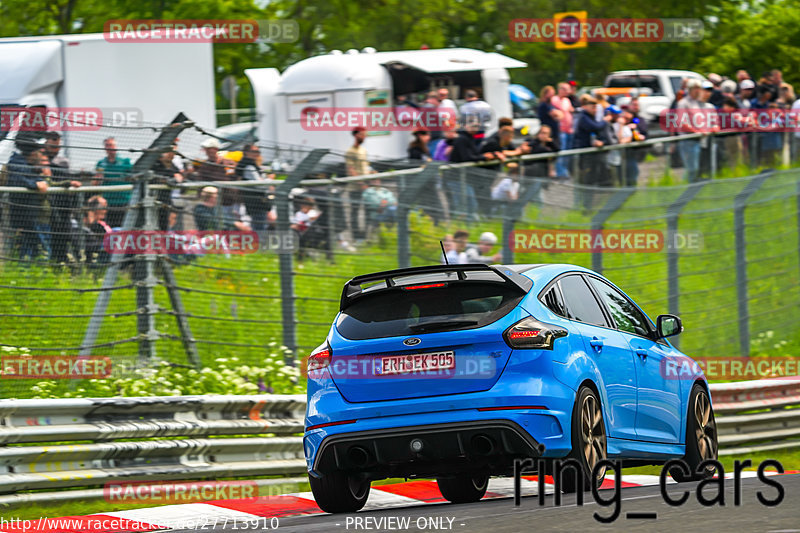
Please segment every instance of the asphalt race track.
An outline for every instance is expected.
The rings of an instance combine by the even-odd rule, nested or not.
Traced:
[[[603,507],[594,502],[591,492],[586,493],[583,507],[577,506],[575,495],[564,495],[560,507],[554,507],[553,495],[546,496],[545,506],[540,507],[536,496],[523,497],[520,508],[514,507],[513,498],[486,500],[472,504],[445,504],[417,506],[339,515],[312,515],[280,518],[278,529],[247,529],[251,531],[270,531],[306,533],[320,533],[354,531],[441,531],[503,533],[558,531],[681,531],[800,533],[800,474],[772,477],[784,487],[784,499],[778,506],[766,507],[757,500],[760,491],[767,500],[776,500],[778,490],[754,478],[743,478],[741,504],[734,507],[734,480],[725,479],[725,505],[703,506],[698,502],[696,494],[697,483],[667,485],[670,498],[678,499],[686,489],[691,493],[685,505],[673,508],[664,502],[658,485],[623,489],[619,517],[612,524],[602,524],[593,518],[595,512],[606,518],[613,513],[615,506]],[[717,492],[716,486],[706,486],[704,492],[706,498],[713,499]],[[611,498],[612,489],[600,492],[602,498]],[[635,513],[657,515],[651,518],[637,517]],[[224,530],[237,530],[229,525]],[[196,530],[180,530],[188,533]]]

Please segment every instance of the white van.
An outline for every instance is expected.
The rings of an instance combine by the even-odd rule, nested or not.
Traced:
[[[462,48],[381,52],[366,47],[363,51],[350,50],[345,53],[337,51],[303,60],[287,68],[282,74],[275,68],[249,69],[245,71],[253,87],[259,120],[259,142],[306,146],[310,148],[328,148],[335,152],[345,152],[353,143],[351,131],[308,131],[301,126],[301,113],[310,105],[320,108],[362,108],[394,105],[397,95],[406,95],[411,98],[441,87],[448,87],[452,99],[460,104],[467,89],[476,88],[482,90],[483,98],[493,109],[493,127],[498,117],[513,116],[509,96],[509,77],[507,69],[526,67],[525,63],[500,54]],[[411,135],[410,131],[371,131],[365,145],[370,158],[401,159],[406,157]]]
[[[102,148],[102,138],[113,133],[121,150],[146,148],[158,133],[150,129],[128,129],[132,125],[169,123],[180,111],[203,127],[213,129],[216,125],[212,43],[113,43],[106,40],[103,34],[78,34],[0,39],[0,107],[43,106],[50,108],[100,108],[104,119],[110,118],[110,110],[122,111],[118,129],[63,132],[62,144],[73,168],[93,169],[97,161],[106,155],[102,151],[76,150],[73,146]],[[0,132],[0,165],[7,161],[14,149],[13,142],[16,131]]]

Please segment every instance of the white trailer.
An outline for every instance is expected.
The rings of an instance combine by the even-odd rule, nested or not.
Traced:
[[[353,142],[350,131],[308,131],[301,125],[301,113],[306,107],[331,108],[360,108],[393,104],[397,95],[411,95],[442,87],[450,88],[451,98],[460,101],[467,89],[478,88],[492,108],[495,122],[498,117],[512,117],[507,69],[526,67],[525,63],[500,54],[462,48],[384,52],[377,52],[370,47],[360,51],[350,50],[345,53],[337,51],[303,60],[287,68],[282,74],[275,68],[249,69],[245,71],[253,87],[259,120],[258,135],[261,142],[331,149],[336,152],[344,152]],[[406,157],[411,131],[371,131],[365,145],[370,158],[394,159]]]
[[[106,40],[103,34],[78,34],[72,35],[8,38],[0,39],[0,106],[45,106],[49,108],[100,108],[104,119],[111,119],[111,112],[115,110],[119,128],[104,128],[100,131],[67,131],[62,133],[66,154],[73,168],[92,169],[95,162],[106,155],[101,151],[78,150],[74,146],[91,146],[101,148],[103,136],[115,135],[119,149],[146,148],[155,136],[153,130],[133,130],[129,126],[169,123],[180,111],[203,128],[216,128],[212,43],[113,43]],[[7,161],[13,151],[15,132],[11,131],[0,143],[0,163]]]

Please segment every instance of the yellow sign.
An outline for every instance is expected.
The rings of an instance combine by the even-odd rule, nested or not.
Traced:
[[[553,18],[555,48],[559,50],[582,48],[587,48],[587,40],[586,33],[582,31],[587,21],[587,11],[578,11],[576,12],[564,12],[555,14]]]

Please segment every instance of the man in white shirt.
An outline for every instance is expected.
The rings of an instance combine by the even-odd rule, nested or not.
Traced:
[[[477,120],[480,125],[482,130],[485,131],[491,127],[493,111],[490,105],[486,102],[478,97],[478,93],[474,90],[470,89],[465,92],[466,103],[462,105],[459,111],[461,119],[466,123],[471,120]]]

